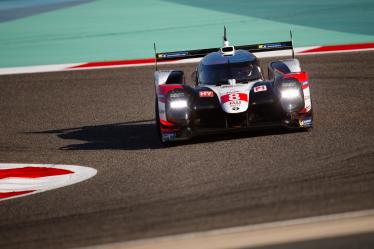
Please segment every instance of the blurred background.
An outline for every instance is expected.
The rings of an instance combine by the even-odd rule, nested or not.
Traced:
[[[167,51],[221,46],[222,26],[227,25],[229,39],[235,45],[288,40],[289,29],[294,32],[295,47],[373,42],[374,38],[374,0],[319,0],[309,1],[287,0],[282,1],[274,0],[258,1],[248,0],[216,1],[208,0],[0,0],[0,67],[9,67],[129,59],[153,57],[153,42],[156,42],[160,51]]]

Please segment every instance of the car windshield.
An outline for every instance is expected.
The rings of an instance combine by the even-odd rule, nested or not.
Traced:
[[[256,80],[261,77],[259,75],[260,73],[257,67],[252,65],[252,63],[248,62],[242,62],[238,63],[233,63],[210,65],[201,65],[199,72],[199,83],[207,85],[217,85],[228,84],[228,79],[235,79],[237,83],[247,83],[252,80]]]

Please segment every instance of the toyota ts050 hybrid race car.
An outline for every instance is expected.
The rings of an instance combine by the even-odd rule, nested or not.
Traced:
[[[156,53],[155,89],[156,95],[155,107],[157,128],[162,142],[185,140],[199,134],[213,133],[217,134],[232,131],[248,129],[257,127],[281,126],[293,129],[307,129],[312,127],[312,105],[307,72],[301,71],[300,62],[296,58],[273,61],[268,64],[268,79],[264,79],[257,57],[252,53],[289,49],[293,51],[292,41],[270,43],[239,46],[230,46],[226,38],[226,29],[225,29],[223,47],[219,48],[183,51]],[[157,70],[157,62],[194,58],[203,57],[193,75],[195,87],[185,84],[183,71],[175,70]]]

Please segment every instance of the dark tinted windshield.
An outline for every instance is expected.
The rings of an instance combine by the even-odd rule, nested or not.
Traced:
[[[215,85],[228,84],[228,79],[236,79],[236,83],[246,83],[249,81],[256,80],[260,78],[260,73],[257,67],[250,62],[241,62],[239,63],[232,63],[212,65],[201,65],[199,68],[199,80],[200,84]]]

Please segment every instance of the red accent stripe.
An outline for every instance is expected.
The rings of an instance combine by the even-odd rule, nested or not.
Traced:
[[[176,84],[170,84],[166,85],[160,85],[159,88],[159,94],[166,96],[166,94],[170,91],[174,89],[182,89],[183,87],[182,85]]]
[[[11,197],[15,196],[22,195],[34,192],[36,190],[26,190],[28,191],[23,191],[7,192],[0,192],[0,199],[2,199]]]
[[[306,108],[302,108],[299,112],[300,114],[304,114],[307,113],[307,109]]]
[[[181,130],[178,128],[162,128],[161,126],[160,131],[163,132],[175,132]]]
[[[161,119],[160,118],[160,123],[165,126],[173,126],[175,125],[165,120]]]
[[[307,85],[302,85],[302,89],[304,90],[309,87],[309,84],[305,84]]]
[[[300,83],[304,82],[308,80],[308,74],[305,72],[301,72],[299,73],[293,73],[287,74],[283,76],[283,79],[292,78],[293,78],[297,79]]]
[[[230,96],[238,95],[240,97],[237,99],[233,99],[232,102],[233,101],[238,100],[239,100],[243,101],[248,102],[248,95],[244,93],[235,93],[231,94],[228,94],[221,96],[221,101],[223,104],[232,100],[230,100]]]
[[[367,49],[374,48],[374,43],[365,43],[361,44],[349,44],[337,45],[323,46],[316,48],[311,49],[300,52],[302,53],[321,52],[339,51],[350,50]]]
[[[127,65],[146,64],[155,63],[155,59],[153,58],[144,58],[146,59],[141,59],[125,60],[111,61],[95,62],[91,62],[75,66],[69,68],[82,68],[97,67],[116,66]]]
[[[56,168],[38,167],[22,167],[24,168],[4,169],[0,169],[0,179],[8,178],[12,177],[23,178],[35,178],[62,175],[70,174],[75,173],[69,170]]]

